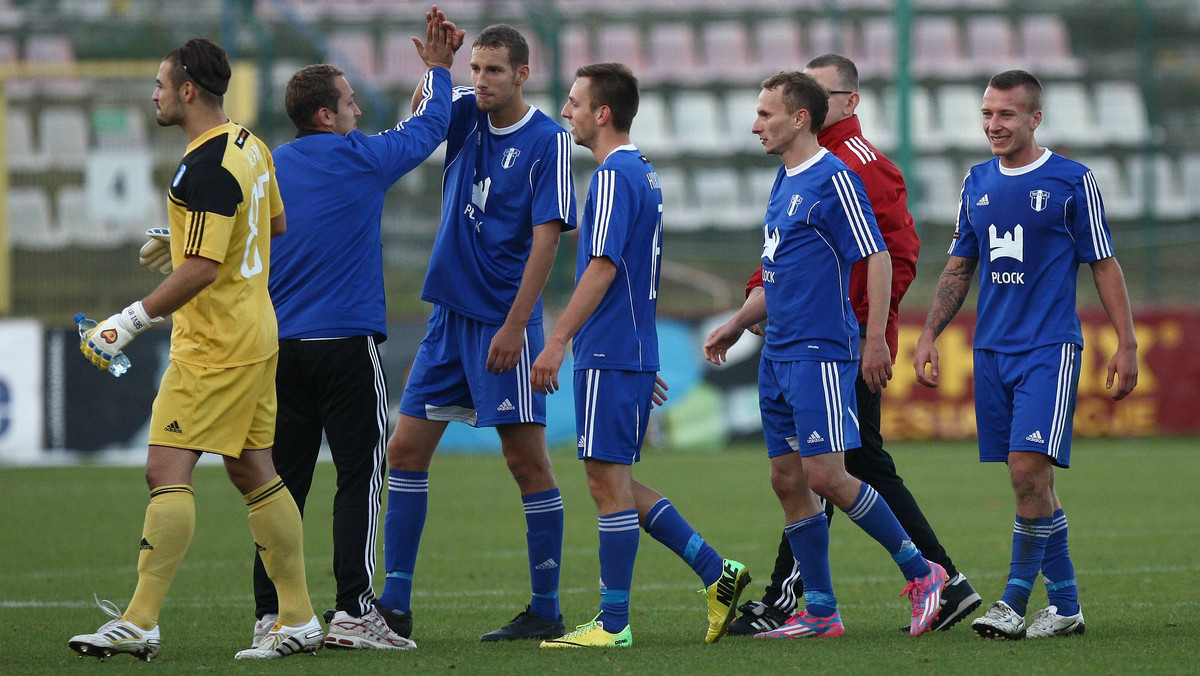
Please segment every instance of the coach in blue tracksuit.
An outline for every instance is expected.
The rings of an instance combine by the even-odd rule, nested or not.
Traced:
[[[427,40],[416,47],[429,69],[421,82],[424,100],[409,119],[370,137],[355,129],[360,111],[342,70],[329,65],[310,65],[297,72],[288,83],[285,98],[286,111],[299,130],[296,139],[273,151],[283,201],[290,215],[288,236],[272,243],[272,271],[269,288],[279,322],[278,413],[274,451],[275,466],[303,512],[324,430],[338,473],[333,509],[334,569],[337,586],[336,613],[329,619],[328,647],[401,649],[415,647],[407,638],[411,630],[393,621],[391,628],[377,609],[372,585],[377,527],[381,508],[387,432],[387,389],[376,345],[387,337],[380,223],[386,190],[426,159],[444,139],[449,120],[454,27],[439,14],[428,21]],[[278,600],[257,556],[254,577],[256,612],[255,638],[271,629]]]

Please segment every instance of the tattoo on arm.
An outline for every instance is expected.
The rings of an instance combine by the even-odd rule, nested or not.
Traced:
[[[926,320],[925,327],[934,337],[938,337],[960,309],[970,289],[971,281],[978,263],[977,259],[952,256],[939,278],[935,293],[934,301]]]

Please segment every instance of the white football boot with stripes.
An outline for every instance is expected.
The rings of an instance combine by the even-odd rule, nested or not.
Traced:
[[[113,602],[96,600],[103,611],[113,618],[94,633],[73,636],[69,641],[69,647],[78,653],[79,659],[88,656],[97,657],[102,661],[115,654],[126,653],[148,662],[159,653],[161,645],[159,628],[157,626],[147,631],[122,618],[120,613]]]
[[[258,647],[240,651],[235,655],[235,659],[275,659],[306,651],[314,656],[322,645],[324,633],[318,618],[314,615],[307,623],[295,626],[283,626],[277,623],[259,643]]]

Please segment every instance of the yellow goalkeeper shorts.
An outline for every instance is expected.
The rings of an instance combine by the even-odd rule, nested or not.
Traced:
[[[273,444],[277,406],[275,383],[278,355],[274,354],[266,360],[248,365],[226,368],[210,368],[170,361],[153,404],[148,444],[213,453],[238,458],[244,450],[269,449]]]

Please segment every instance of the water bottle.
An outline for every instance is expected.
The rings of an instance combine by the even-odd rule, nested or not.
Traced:
[[[115,377],[119,377],[125,373],[131,366],[131,360],[122,352],[116,354],[111,360],[107,371]],[[81,345],[86,345],[88,338],[88,333],[99,324],[96,321],[85,317],[82,313],[77,313],[73,319],[77,323]]]

